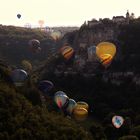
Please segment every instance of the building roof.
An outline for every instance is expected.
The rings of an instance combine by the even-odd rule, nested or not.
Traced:
[[[123,16],[113,16],[113,19],[126,18]]]

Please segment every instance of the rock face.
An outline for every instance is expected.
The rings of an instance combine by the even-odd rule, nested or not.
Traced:
[[[81,27],[77,33],[75,39],[74,38],[74,43],[73,45],[77,47],[82,47],[82,48],[91,46],[92,45],[96,45],[101,42],[104,41],[114,41],[114,43],[119,33],[118,26],[116,23],[110,22],[106,24],[107,23],[103,23],[99,22],[98,24],[92,26],[86,25],[85,24],[81,26]]]
[[[126,17],[122,16],[114,16],[111,21],[109,18],[99,19],[99,21],[95,20],[97,19],[91,19],[93,20],[84,23],[79,30],[76,35],[75,40],[74,38],[74,43],[73,45],[77,47],[88,47],[92,45],[96,45],[101,42],[104,41],[113,41],[115,43],[117,41],[117,37],[120,32],[120,25],[125,25],[129,24],[130,20],[133,20],[132,16],[130,16],[128,11],[127,10]]]
[[[80,31],[76,32],[75,37],[73,41],[72,47],[73,46],[75,48],[76,54],[77,55],[79,56],[79,59],[82,59],[82,64],[84,60],[85,62],[85,64],[89,61],[91,62],[91,60],[89,60],[89,55],[89,51],[88,51],[91,46],[95,46],[99,43],[104,41],[108,41],[114,43],[117,47],[117,54],[115,58],[116,59],[121,59],[121,53],[119,45],[120,43],[117,39],[117,38],[120,33],[119,25],[118,24],[113,22],[114,21],[107,20],[105,21],[104,21],[94,24],[91,27],[91,23],[89,24],[83,24],[79,30]],[[93,60],[95,60],[94,58]]]

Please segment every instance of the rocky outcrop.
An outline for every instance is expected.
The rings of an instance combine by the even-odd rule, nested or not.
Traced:
[[[89,50],[88,48],[92,46],[96,46],[99,43],[104,41],[108,41],[113,43],[116,45],[117,49],[117,54],[115,57],[116,61],[117,59],[120,60],[121,58],[121,42],[119,42],[118,37],[118,36],[121,32],[120,27],[122,25],[112,22],[114,21],[106,19],[99,22],[96,22],[96,24],[91,25],[91,22],[89,25],[89,21],[87,24],[85,23],[81,26],[79,30],[66,34],[63,39],[63,42],[67,42],[70,43],[75,50],[75,64],[77,64],[79,69],[85,68],[87,63],[89,62],[88,51]],[[92,64],[90,64],[90,66],[93,65],[94,68],[96,64],[95,61],[93,63],[90,61]]]

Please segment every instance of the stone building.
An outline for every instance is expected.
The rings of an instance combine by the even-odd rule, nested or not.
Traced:
[[[133,16],[134,18],[134,16],[133,12],[131,17],[128,10],[127,9],[126,17],[122,16],[113,16],[112,21],[115,23],[121,24],[119,23],[125,24],[129,24],[129,23],[132,18]]]
[[[125,23],[126,20],[124,16],[113,16],[112,21],[115,23]]]
[[[95,19],[90,20],[92,21],[88,21],[88,27],[92,27],[92,26],[100,24],[98,23],[100,22]]]

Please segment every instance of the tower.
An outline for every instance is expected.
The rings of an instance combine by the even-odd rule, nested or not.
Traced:
[[[126,23],[129,24],[130,19],[130,15],[128,10],[127,9],[126,18]]]

